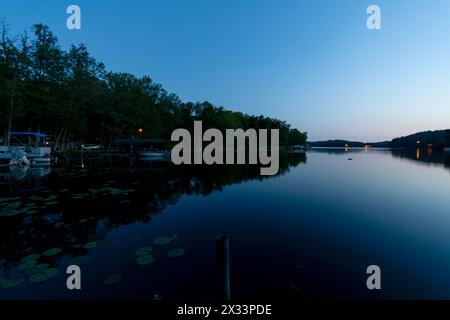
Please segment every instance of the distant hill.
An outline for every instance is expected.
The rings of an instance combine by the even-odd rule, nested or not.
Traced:
[[[367,145],[374,147],[408,148],[425,147],[431,146],[434,148],[439,148],[450,147],[450,129],[442,130],[421,132],[409,135],[404,137],[396,138],[391,141],[377,142],[372,143],[367,141],[367,143],[354,141],[340,140],[334,140],[311,142],[307,143],[312,147],[326,147],[330,148],[339,147],[346,147],[361,148]]]
[[[419,147],[432,146],[436,148],[450,147],[450,129],[445,130],[428,131],[416,133],[411,135],[394,139],[390,143],[390,147]]]
[[[329,141],[308,142],[308,145],[312,147],[323,147],[334,148],[343,147],[362,148],[366,146],[366,145],[370,145],[372,147],[389,147],[389,141],[372,143],[366,143],[354,141],[340,140],[327,140]]]
[[[360,142],[351,141],[343,140],[328,140],[328,141],[308,142],[308,145],[312,147],[346,147],[344,146],[353,147],[364,147],[365,145],[364,143]]]

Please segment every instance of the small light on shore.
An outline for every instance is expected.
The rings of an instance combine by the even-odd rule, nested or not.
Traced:
[[[142,134],[144,133],[144,129],[143,128],[139,128],[138,131],[141,135]]]

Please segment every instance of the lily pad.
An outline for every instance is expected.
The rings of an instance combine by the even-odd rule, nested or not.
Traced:
[[[88,256],[78,256],[80,257],[76,257],[70,260],[70,264],[73,265],[81,265],[88,262],[90,259],[90,257]]]
[[[18,202],[10,203],[7,205],[9,208],[17,209],[17,208],[21,207],[22,204],[19,200]]]
[[[24,270],[29,269],[35,267],[37,263],[36,260],[29,260],[31,261],[27,261],[22,263],[18,266],[18,270]]]
[[[138,265],[148,265],[154,262],[155,260],[155,258],[151,255],[144,255],[139,257],[138,257],[136,261]]]
[[[59,195],[50,195],[46,198],[42,200],[45,201],[50,201],[55,199],[59,197]]]
[[[34,274],[30,276],[29,281],[33,283],[38,283],[46,281],[54,277],[58,274],[58,269],[54,268],[51,268]]]
[[[63,251],[62,250],[61,248],[53,248],[48,250],[43,253],[44,256],[53,256],[58,254]]]
[[[92,249],[97,247],[98,243],[97,241],[92,241],[94,242],[90,242],[86,244],[85,244],[84,248],[87,249]]]
[[[106,277],[103,282],[104,284],[109,285],[116,284],[121,281],[122,277],[122,275],[120,274],[111,274]]]
[[[50,202],[45,202],[45,203],[47,206],[56,205],[58,204],[58,201],[48,201]]]
[[[185,250],[181,248],[178,248],[171,250],[167,252],[167,254],[169,257],[176,258],[183,256],[185,254]]]
[[[21,259],[21,263],[24,263],[30,261],[34,261],[38,259],[41,255],[39,254],[33,254],[29,255]]]
[[[175,236],[171,237],[159,237],[153,240],[153,242],[157,245],[166,245],[172,242],[175,238]]]
[[[4,278],[0,278],[0,288],[5,289],[7,289],[15,287],[22,283],[24,280],[24,278],[14,278],[8,279]]]
[[[153,248],[149,247],[144,247],[142,248],[138,248],[140,249],[136,250],[136,255],[140,256],[151,255],[151,253],[153,250]]]
[[[14,197],[12,198],[0,198],[0,203],[12,201],[19,200],[22,198],[20,197]]]
[[[8,217],[18,215],[20,212],[16,210],[6,210],[1,213],[0,212],[0,216],[4,216]]]
[[[49,265],[47,264],[38,264],[40,265],[35,265],[31,267],[26,269],[25,272],[26,274],[31,275],[35,274],[36,273],[42,272],[48,269],[49,267]]]

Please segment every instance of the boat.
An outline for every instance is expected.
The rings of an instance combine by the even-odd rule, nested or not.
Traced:
[[[27,145],[18,138],[21,137],[25,137],[28,139],[31,137],[45,140],[48,136],[44,134],[31,132],[10,132],[10,137],[14,139],[14,143],[19,145],[8,147],[12,150],[22,150],[24,153],[26,158],[32,166],[50,166],[51,162],[51,149],[52,148],[48,147],[48,142],[44,142],[43,145],[32,145],[29,141]],[[26,159],[21,159],[24,161]]]
[[[141,151],[136,153],[137,157],[141,158],[142,159],[148,160],[152,159],[157,160],[164,160],[167,156],[167,152],[163,151]]]
[[[29,158],[32,164],[33,165],[37,166],[50,165],[51,163],[51,148],[47,147],[26,147],[25,150],[27,158]]]
[[[4,166],[19,166],[23,165],[27,166],[31,164],[30,160],[27,156],[25,151],[24,148],[19,147],[15,147],[1,146],[0,149],[0,163]]]
[[[82,150],[90,151],[91,150],[97,150],[101,149],[101,146],[100,145],[92,144],[84,144],[86,145],[82,145]]]
[[[0,165],[3,166],[8,166],[13,157],[12,153],[8,146],[0,146]]]

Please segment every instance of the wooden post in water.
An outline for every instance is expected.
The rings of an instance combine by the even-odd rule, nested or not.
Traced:
[[[219,235],[216,240],[216,249],[217,271],[217,278],[218,298],[222,301],[228,301],[231,299],[230,288],[230,259],[229,254],[230,242],[228,237],[224,235]]]

